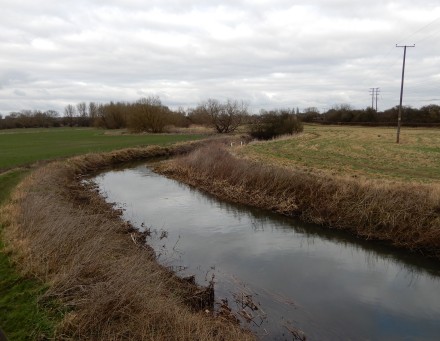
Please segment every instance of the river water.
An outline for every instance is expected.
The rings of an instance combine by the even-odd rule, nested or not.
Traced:
[[[152,235],[147,241],[154,248],[161,264],[173,267],[181,276],[195,275],[198,283],[205,285],[214,279],[216,300],[227,299],[230,307],[241,316],[242,323],[264,340],[291,340],[304,335],[310,340],[440,340],[440,262],[398,250],[377,242],[366,242],[342,232],[319,227],[250,207],[223,202],[192,188],[154,173],[145,164],[128,169],[110,171],[94,178],[107,200],[124,209],[124,217],[140,229],[151,229]]]

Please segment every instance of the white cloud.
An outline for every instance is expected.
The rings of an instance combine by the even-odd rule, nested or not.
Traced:
[[[435,1],[385,1],[312,0],[305,3],[285,0],[267,1],[214,1],[206,2],[195,0],[175,1],[95,1],[16,1],[4,0],[0,17],[0,112],[24,109],[63,109],[64,104],[85,101],[135,100],[142,94],[158,94],[168,106],[193,105],[208,97],[244,99],[253,109],[290,106],[327,108],[338,103],[347,102],[357,107],[365,107],[370,104],[369,87],[380,87],[383,94],[378,106],[385,108],[398,104],[402,56],[402,50],[395,48],[395,43],[416,44],[408,53],[404,103],[415,106],[425,105],[429,99],[438,99],[439,69],[440,5]],[[16,95],[15,91],[26,93],[26,97]]]

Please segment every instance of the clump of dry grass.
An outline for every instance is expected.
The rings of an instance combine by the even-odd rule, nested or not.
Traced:
[[[214,128],[201,125],[192,124],[188,127],[187,127],[166,126],[164,131],[168,133],[187,134],[199,134],[212,135],[216,133],[214,129]]]
[[[159,167],[158,171],[205,190],[227,200],[248,204],[292,216],[297,216],[304,220],[336,228],[349,230],[365,238],[391,241],[394,245],[424,252],[440,257],[440,186],[430,185],[359,179],[307,172],[302,170],[289,169],[238,158],[221,146],[209,146],[197,150],[187,155],[168,162]]]
[[[156,262],[153,252],[143,243],[140,234],[121,219],[119,214],[95,192],[80,182],[85,174],[119,163],[187,152],[203,141],[166,148],[156,147],[126,150],[103,154],[94,154],[73,158],[63,162],[55,162],[36,170],[17,187],[10,203],[3,209],[2,219],[6,226],[3,232],[3,238],[14,261],[24,274],[36,276],[50,285],[45,296],[58,298],[69,310],[57,331],[56,339],[101,340],[251,340],[253,336],[230,323],[205,312],[199,294],[201,288],[181,280]]]

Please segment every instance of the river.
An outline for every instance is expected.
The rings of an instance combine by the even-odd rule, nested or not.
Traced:
[[[173,267],[180,276],[195,275],[198,283],[204,285],[214,280],[216,300],[227,299],[229,305],[240,317],[244,326],[250,328],[262,340],[291,340],[305,335],[308,340],[440,340],[440,262],[393,248],[382,243],[362,240],[340,231],[332,230],[250,207],[227,203],[178,182],[154,173],[145,165],[138,165],[128,169],[108,171],[94,178],[105,198],[124,210],[123,217],[141,230],[148,229],[153,233],[147,242],[154,248],[160,263]]]

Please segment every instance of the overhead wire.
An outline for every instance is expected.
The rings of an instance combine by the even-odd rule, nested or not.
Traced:
[[[436,25],[440,22],[440,17],[438,17],[433,20],[409,34],[398,40],[399,44],[403,42],[407,43],[410,38],[417,37],[413,42],[416,46],[424,42],[433,40],[440,35],[440,25]],[[420,101],[425,101],[419,92],[419,90],[426,89],[426,80],[421,80],[410,83],[412,96],[411,94],[406,95],[413,100]],[[387,53],[380,58],[383,60],[379,62],[372,67],[376,68],[380,65],[385,66],[385,62],[384,61],[395,47],[397,44],[391,46]],[[383,89],[381,93],[395,93],[390,91]],[[423,36],[422,37],[421,33],[428,33]]]
[[[432,25],[436,22],[439,21],[440,23],[440,17],[437,17],[437,18],[433,20],[429,23],[418,29],[409,35],[400,40],[399,40],[398,44],[403,43],[401,42],[406,41],[408,40],[418,33],[421,32]]]

